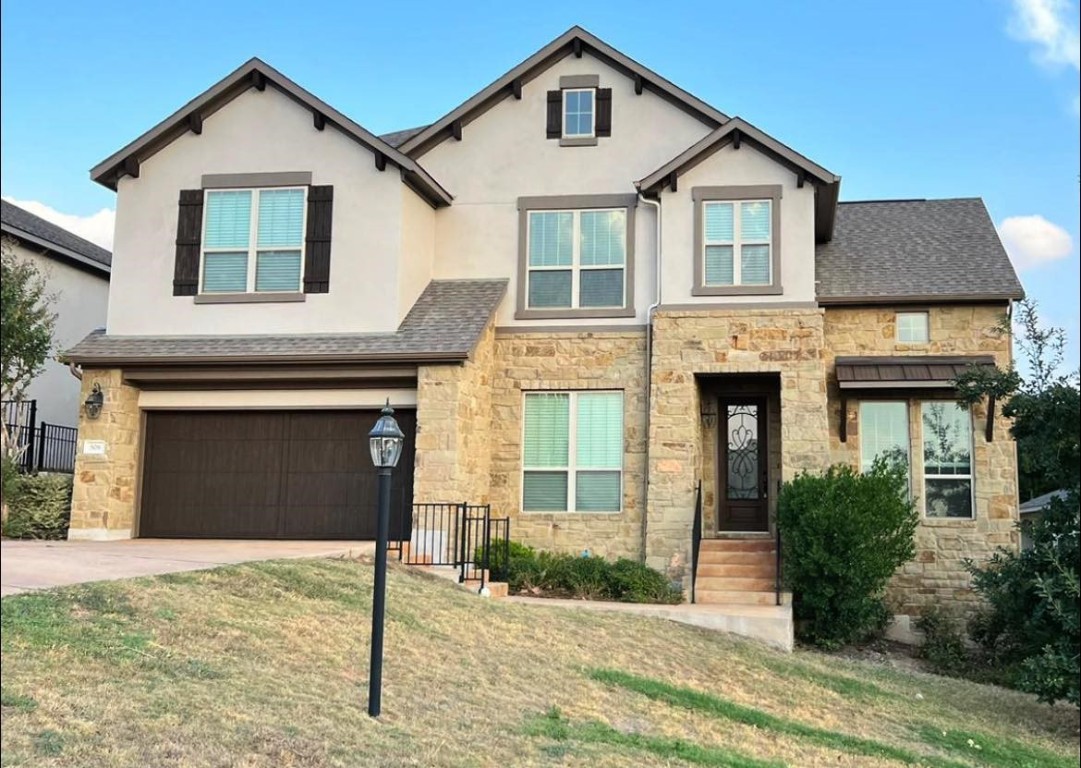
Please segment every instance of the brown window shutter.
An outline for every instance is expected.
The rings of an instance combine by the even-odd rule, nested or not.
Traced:
[[[598,88],[596,92],[596,103],[595,134],[599,137],[611,137],[612,103],[612,92],[611,88]]]
[[[559,139],[562,135],[562,91],[559,90],[547,91],[547,139]]]
[[[333,186],[326,186],[311,186],[308,191],[308,206],[304,276],[304,293],[329,293],[333,195]]]
[[[184,190],[180,191],[177,229],[173,289],[173,296],[194,296],[198,291],[201,250],[201,234],[203,215],[204,194],[202,189]]]

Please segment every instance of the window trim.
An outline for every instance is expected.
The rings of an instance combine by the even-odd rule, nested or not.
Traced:
[[[915,345],[925,345],[930,343],[930,311],[925,309],[919,310],[906,309],[895,311],[895,341],[900,344]],[[901,316],[923,315],[926,319],[926,338],[922,340],[918,341],[905,340],[901,338]]]
[[[516,311],[514,319],[523,320],[632,317],[637,315],[634,303],[635,271],[635,213],[639,198],[634,194],[609,194],[605,195],[580,195],[529,197],[518,198],[519,224],[518,242],[519,250]],[[528,282],[529,212],[552,211],[611,210],[625,208],[627,229],[625,247],[624,303],[623,307],[587,308],[564,307],[546,308],[532,308],[528,306]]]
[[[694,260],[692,296],[755,295],[778,295],[783,293],[781,281],[781,201],[783,193],[783,185],[742,185],[738,186],[725,186],[693,187],[691,191],[694,208]],[[771,282],[766,285],[709,286],[705,282],[705,269],[704,204],[711,202],[734,202],[769,201],[771,205],[771,229],[770,256]],[[734,243],[734,259],[736,250],[740,244]]]
[[[528,515],[565,515],[570,514],[593,515],[623,515],[625,503],[626,415],[626,395],[623,389],[600,389],[581,389],[523,390],[521,401],[521,422],[519,462],[520,487],[518,497],[520,514]],[[582,394],[619,394],[621,402],[622,425],[619,473],[619,509],[610,511],[577,510],[577,424],[578,420],[577,405],[578,397]],[[529,395],[557,395],[568,394],[568,462],[566,467],[525,467],[526,428],[525,403]],[[567,510],[544,510],[526,511],[525,506],[525,476],[527,471],[540,472],[567,471]],[[617,471],[613,468],[586,468],[582,471]]]
[[[970,522],[977,520],[975,477],[975,430],[972,423],[973,417],[972,409],[969,405],[964,408],[969,424],[968,447],[969,471],[967,475],[929,475],[926,470],[926,459],[924,451],[924,421],[923,417],[925,405],[946,404],[957,408],[958,401],[950,399],[922,399],[917,401],[919,408],[919,445],[920,456],[921,516],[921,521]],[[970,515],[966,517],[934,516],[928,514],[927,480],[969,480]]]
[[[283,301],[282,297],[303,294],[306,253],[306,217],[309,187],[305,185],[285,186],[237,187],[212,187],[204,189],[204,200],[200,230],[198,285],[195,303],[248,303],[236,298],[240,296],[268,296],[267,301]],[[279,191],[286,190],[299,190],[303,192],[302,213],[302,236],[300,242],[300,267],[297,291],[257,291],[255,286],[259,250],[258,241],[259,211],[260,194],[265,190]],[[246,281],[245,290],[241,292],[208,292],[204,290],[205,268],[206,253],[237,253],[239,248],[209,248],[205,245],[207,216],[209,209],[209,193],[248,192],[252,193],[252,201],[249,216],[249,236]],[[207,297],[228,297],[226,301],[201,300]],[[254,300],[249,303],[261,303]]]

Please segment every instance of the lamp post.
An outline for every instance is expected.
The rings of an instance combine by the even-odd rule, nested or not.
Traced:
[[[378,502],[377,535],[373,599],[371,652],[368,712],[372,718],[380,715],[384,627],[387,557],[391,487],[391,471],[399,461],[404,440],[404,436],[393,415],[388,399],[382,414],[369,434],[371,456],[378,473]]]

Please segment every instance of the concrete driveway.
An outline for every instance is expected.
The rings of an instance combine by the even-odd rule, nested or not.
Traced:
[[[0,541],[0,595],[5,596],[38,589],[88,582],[212,568],[222,565],[273,559],[372,555],[375,548],[374,542],[340,541],[275,541],[134,539],[108,542],[26,541]]]

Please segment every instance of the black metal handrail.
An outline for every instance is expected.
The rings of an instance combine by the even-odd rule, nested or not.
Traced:
[[[503,556],[496,558],[504,570],[509,559],[510,543],[510,518],[492,518],[490,505],[474,505],[467,502],[455,503],[416,503],[410,508],[403,505],[403,511],[409,509],[409,518],[399,526],[399,540],[390,542],[388,549],[397,551],[399,560],[405,564],[450,567],[458,569],[458,582],[479,580],[481,591],[487,586],[493,551]]]
[[[782,540],[779,519],[775,523],[775,579],[776,605],[781,606],[783,602],[782,597],[783,580],[782,575],[782,567],[783,563],[782,556]]]
[[[696,489],[696,497],[693,523],[692,528],[691,574],[690,601],[692,604],[696,602],[695,592],[699,554],[702,537],[702,488],[701,481],[698,481]]]

